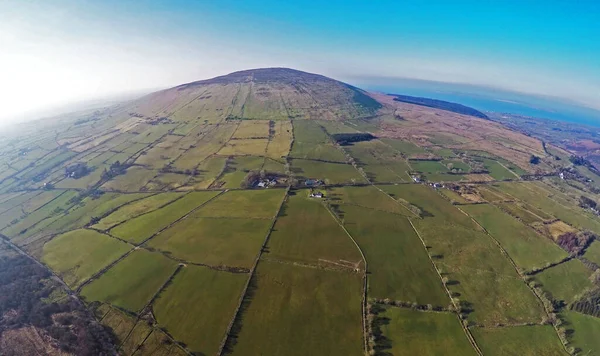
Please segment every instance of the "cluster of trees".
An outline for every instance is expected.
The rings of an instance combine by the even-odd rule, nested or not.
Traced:
[[[582,156],[572,155],[569,159],[571,163],[572,163],[577,166],[584,166],[591,167],[592,165],[589,160],[588,160]]]
[[[105,168],[102,174],[101,178],[104,180],[108,180],[119,175],[124,174],[126,173],[126,169],[130,166],[126,164],[123,164],[119,161],[117,161],[110,165],[109,169]]]
[[[577,233],[573,232],[566,232],[558,237],[556,241],[558,245],[568,252],[573,255],[578,255],[582,254],[587,247],[596,237],[593,233],[589,232],[581,232]]]
[[[587,292],[577,301],[572,304],[571,305],[570,309],[582,313],[596,317],[600,317],[600,289],[597,288]]]
[[[115,355],[115,338],[111,331],[99,324],[78,300],[70,297],[62,298],[60,302],[52,300],[57,291],[62,291],[60,286],[50,278],[50,273],[27,257],[20,255],[0,257],[0,315],[5,316],[0,319],[0,336],[4,332],[21,328],[27,326],[32,326],[46,334],[52,339],[52,343],[58,346],[63,352],[78,355]]]
[[[91,172],[91,170],[87,165],[86,163],[76,163],[65,168],[65,176],[70,178],[77,179],[78,179],[87,175]]]
[[[532,164],[536,165],[540,163],[541,160],[540,157],[539,157],[535,155],[531,155],[529,162]]]
[[[585,209],[596,209],[597,205],[597,203],[593,200],[587,197],[582,195],[581,197],[580,195],[579,206]]]
[[[349,145],[355,142],[369,141],[375,139],[376,137],[369,133],[337,133],[330,136],[339,144],[343,146],[345,145]]]

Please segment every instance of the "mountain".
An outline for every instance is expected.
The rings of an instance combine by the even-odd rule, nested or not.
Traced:
[[[286,68],[265,68],[241,71],[209,79],[189,83],[154,93],[134,102],[132,110],[144,116],[165,117],[175,121],[187,121],[196,119],[205,120],[209,123],[216,122],[226,118],[251,119],[318,119],[341,120],[348,118],[365,117],[374,115],[381,105],[362,90],[341,82],[323,76]]]

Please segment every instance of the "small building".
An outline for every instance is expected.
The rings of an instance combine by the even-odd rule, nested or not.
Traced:
[[[264,183],[266,182],[261,181],[259,183],[258,181],[257,187],[262,188],[264,188],[266,184]]]
[[[560,178],[564,180],[565,179],[564,174],[563,172],[560,172],[559,175]]]
[[[323,193],[319,192],[314,192],[310,194],[310,197],[315,198],[323,198]]]

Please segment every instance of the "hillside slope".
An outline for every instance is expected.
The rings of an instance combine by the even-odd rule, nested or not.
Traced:
[[[359,89],[338,81],[323,76],[285,68],[266,68],[242,71],[206,80],[192,82],[151,94],[134,102],[131,110],[144,116],[165,117],[175,121],[206,120],[211,123],[218,122],[226,118],[259,119],[275,120],[292,118],[338,120],[353,117],[364,117],[372,115],[382,106]]]

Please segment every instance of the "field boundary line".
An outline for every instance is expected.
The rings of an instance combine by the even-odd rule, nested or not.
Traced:
[[[455,301],[452,297],[452,294],[448,288],[444,282],[443,284],[443,278],[427,249],[427,245],[421,235],[416,228],[410,218],[407,218],[411,226],[422,243],[428,257],[442,283],[443,286],[450,299],[450,301],[454,307],[455,311],[459,309]],[[457,311],[453,314],[455,314],[468,340],[479,356],[483,356],[483,353],[479,347],[474,337],[467,326],[464,325],[462,320]]]
[[[344,231],[354,244],[361,255],[364,265],[363,280],[362,303],[361,307],[362,317],[363,347],[366,356],[368,354],[367,327],[366,305],[367,301],[367,291],[368,287],[367,270],[367,261],[365,256],[362,250],[359,245],[353,237],[330,208],[329,204],[324,202],[325,207],[332,217]]]
[[[278,209],[272,219],[271,225],[268,230],[261,246],[258,252],[253,265],[250,270],[248,278],[240,296],[238,303],[227,328],[218,350],[217,355],[221,356],[227,353],[225,349],[231,335],[231,331],[237,319],[239,318],[241,309],[249,287],[260,259],[268,242],[276,222],[283,207],[287,199],[291,187],[288,186],[282,199]]]
[[[142,313],[153,304],[163,290],[165,290],[179,272],[184,268],[184,264],[179,264],[169,277],[158,289],[144,307],[140,309],[140,313]]]
[[[512,258],[496,238],[489,233],[483,226],[472,217],[471,216],[472,221],[483,229],[484,233],[492,239],[501,251],[502,254],[506,257],[513,267],[525,285],[530,291],[538,300],[542,307],[546,315],[546,317],[550,319],[550,312],[547,308],[542,299],[536,292],[527,282],[525,277],[525,273],[518,267]],[[566,345],[563,343],[559,333],[558,328],[555,322],[552,322],[553,329],[554,329],[559,340],[564,350],[567,354],[571,354],[567,349]],[[462,212],[469,216],[466,212]],[[457,207],[461,211],[463,210]]]
[[[81,283],[76,290],[79,294],[84,287],[99,277],[135,251],[141,248],[140,246],[144,245],[148,241],[155,237],[163,231],[171,227],[175,224],[182,220],[198,209],[202,207],[224,193],[226,191],[222,191],[210,199],[191,210],[186,214],[178,219],[172,222],[140,243],[136,245],[132,243],[129,244],[135,246],[117,259],[94,274],[89,278]]]

